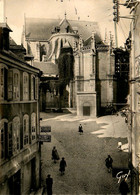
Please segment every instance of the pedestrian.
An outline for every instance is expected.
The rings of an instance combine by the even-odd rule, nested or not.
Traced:
[[[64,156],[60,162],[60,167],[59,172],[60,170],[62,176],[63,174],[64,176],[65,168],[67,165],[65,159],[64,158]]]
[[[105,161],[106,163],[106,167],[108,168],[108,172],[111,172],[113,160],[109,154]]]
[[[53,159],[55,164],[56,162],[56,161],[60,159],[56,148],[55,145],[52,150],[52,161]]]
[[[121,194],[122,195],[127,195],[128,191],[129,193],[130,191],[128,187],[128,184],[126,182],[126,178],[124,178],[120,184],[119,189],[119,190]]]
[[[81,124],[79,126],[79,133],[82,134],[83,132],[83,128]]]
[[[46,185],[47,193],[48,195],[52,195],[52,191],[53,179],[52,179],[50,174],[49,173],[46,179]]]

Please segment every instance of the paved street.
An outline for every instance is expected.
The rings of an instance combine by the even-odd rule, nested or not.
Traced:
[[[113,159],[113,167],[127,167],[128,163],[127,140],[127,127],[124,121],[123,117],[114,115],[112,116],[107,116],[91,119],[84,117],[77,117],[74,112],[73,114],[41,113],[40,117],[42,117],[41,125],[51,125],[52,131],[51,133],[52,139],[51,143],[44,143],[42,146],[42,178],[45,185],[45,179],[50,173],[54,181],[53,186],[53,194],[74,194],[78,195],[87,194],[119,194],[118,189],[119,185],[116,178],[112,177],[112,174],[108,172],[105,166],[105,159],[109,153]],[[61,176],[59,170],[59,162],[53,163],[51,156],[51,152],[54,145],[57,148],[60,158],[65,157],[67,164],[65,175]],[[118,141],[121,141],[123,144],[124,151],[118,153],[117,146]],[[78,134],[78,127],[80,123],[82,124],[84,131],[83,135]]]

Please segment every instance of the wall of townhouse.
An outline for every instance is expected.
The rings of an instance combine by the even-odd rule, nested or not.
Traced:
[[[0,194],[9,194],[9,183],[8,179],[14,175],[18,171],[22,172],[21,173],[21,185],[21,194],[30,194],[31,188],[31,183],[33,179],[34,178],[31,178],[32,173],[31,172],[31,161],[34,157],[35,161],[35,175],[34,179],[36,184],[36,188],[40,187],[39,186],[39,171],[40,163],[38,149],[38,144],[37,142],[33,144],[29,146],[29,145],[25,148],[21,150],[18,154],[12,157],[11,158],[8,162],[1,164],[0,169]]]

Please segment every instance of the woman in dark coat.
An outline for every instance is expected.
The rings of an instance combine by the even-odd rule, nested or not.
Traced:
[[[83,133],[83,128],[81,124],[79,126],[79,132],[80,134]]]
[[[65,171],[65,167],[67,166],[65,159],[64,158],[64,156],[60,162],[60,169],[59,169],[61,173],[61,175],[63,175]]]
[[[57,159],[58,160],[59,160],[59,156],[56,148],[54,145],[52,152],[52,161],[53,159],[55,164]]]

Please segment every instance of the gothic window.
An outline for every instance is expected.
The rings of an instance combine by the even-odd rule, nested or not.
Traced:
[[[29,145],[29,116],[28,115],[24,115],[23,120],[23,141],[25,147],[28,143]]]
[[[31,75],[31,100],[34,100],[35,98],[35,76],[33,75]]]
[[[15,117],[13,120],[13,135],[12,133],[13,137],[13,153],[16,154],[20,149],[20,118],[19,117]]]
[[[7,156],[7,137],[8,125],[8,121],[6,119],[2,119],[0,122],[0,160],[5,159]]]
[[[7,67],[4,65],[0,65],[1,66],[0,69],[0,100],[4,100],[7,99]]]
[[[31,118],[31,133],[32,139],[31,137],[32,141],[36,140],[36,114],[34,113],[32,113]]]
[[[28,73],[24,72],[23,75],[23,100],[29,100],[29,77]]]

